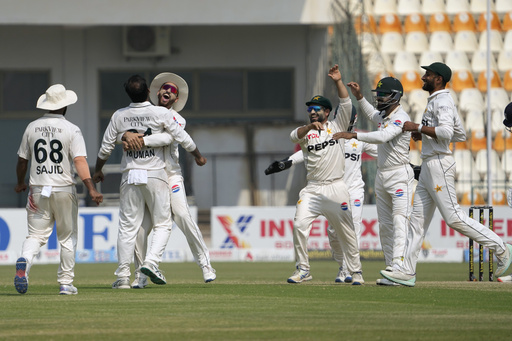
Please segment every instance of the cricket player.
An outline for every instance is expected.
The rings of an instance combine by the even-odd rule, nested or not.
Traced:
[[[91,179],[89,168],[86,159],[86,146],[80,128],[65,119],[68,106],[75,103],[78,99],[76,93],[60,84],[56,84],[49,87],[39,98],[35,107],[49,111],[42,117],[30,123],[25,130],[18,152],[17,175],[17,184],[14,190],[18,193],[26,190],[25,178],[30,160],[30,168],[29,193],[27,207],[28,235],[22,246],[22,256],[17,259],[14,283],[16,290],[20,293],[26,293],[28,289],[28,275],[35,256],[39,253],[41,246],[45,245],[53,230],[54,223],[56,223],[57,236],[60,246],[60,263],[57,276],[60,287],[59,294],[66,295],[78,294],[77,288],[73,285],[78,226],[77,227],[78,202],[75,185],[74,173],[71,166],[72,161],[80,178],[88,190],[92,200],[98,204],[103,200],[102,194],[97,192]]]
[[[344,180],[348,188],[354,228],[356,233],[358,247],[362,231],[362,214],[364,198],[364,183],[361,172],[362,158],[362,154],[365,153],[377,159],[377,145],[363,142],[352,139],[350,140],[345,140],[345,167]],[[346,269],[346,262],[344,262],[343,254],[339,240],[333,228],[330,225],[327,230],[330,245],[334,260],[339,264],[339,269],[334,283],[351,283],[352,279],[351,275]],[[304,162],[303,152],[300,150],[282,161],[274,161],[265,171],[266,175],[282,171],[294,165]],[[352,107],[352,115],[348,130],[353,131],[357,121],[357,113],[354,107]]]
[[[168,177],[165,170],[164,147],[154,147],[144,140],[147,136],[142,138],[144,146],[140,151],[124,151],[121,165],[122,175],[120,191],[120,220],[117,246],[119,265],[115,273],[117,279],[112,285],[112,289],[130,289],[130,264],[133,256],[136,238],[143,218],[146,205],[151,213],[154,235],[144,265],[152,281],[157,284],[166,284],[165,278],[157,267],[168,241],[172,224],[170,205],[170,195],[168,190],[161,190],[163,186],[168,187]],[[102,169],[114,148],[118,135],[131,129],[135,129],[139,133],[150,132],[159,133],[168,132],[168,144],[174,139],[183,145],[185,149],[193,154],[198,164],[205,164],[206,160],[202,156],[191,138],[173,119],[167,108],[154,106],[148,101],[149,95],[149,89],[144,78],[134,74],[125,84],[125,89],[132,102],[128,107],[119,110],[114,113],[104,134],[101,147],[99,151],[93,179],[97,182],[104,180]]]
[[[191,213],[188,204],[179,158],[178,141],[172,141],[170,145],[166,147],[166,168],[170,194],[170,205],[173,218],[173,227],[178,226],[185,236],[196,262],[202,270],[204,282],[208,283],[216,280],[216,273],[210,263],[209,251],[205,243],[200,230]],[[175,122],[185,130],[186,121],[178,112],[183,109],[187,101],[189,88],[185,80],[176,74],[165,72],[156,76],[150,86],[150,98],[152,102],[169,110]],[[131,288],[144,288],[147,284],[147,278],[140,271],[147,248],[147,238],[152,229],[152,221],[145,216],[142,227],[138,234],[135,246],[135,278]],[[136,143],[141,134],[135,134],[128,132],[122,135],[128,148],[132,147],[136,149],[141,148]],[[163,137],[159,134],[154,134],[146,138],[146,142],[156,145]]]
[[[351,114],[352,106],[347,89],[343,83],[339,68],[337,64],[329,70],[329,77],[334,81],[340,102],[337,109],[338,115],[331,121],[327,121],[332,108],[331,102],[323,96],[315,96],[307,102],[310,124],[299,127],[292,131],[290,136],[293,143],[298,143],[301,147],[307,172],[307,186],[301,190],[297,204],[293,230],[296,265],[296,270],[288,279],[288,283],[299,283],[311,280],[309,260],[307,253],[307,241],[311,228],[311,224],[319,215],[323,215],[334,229],[339,239],[347,268],[351,275],[353,285],[360,285],[364,283],[356,235],[352,219],[348,189],[343,179],[344,171],[344,140],[333,140],[333,133],[347,130]]]
[[[406,241],[406,226],[412,209],[411,204],[413,189],[414,173],[409,163],[409,157],[410,133],[402,131],[403,122],[410,121],[409,115],[405,112],[400,104],[400,100],[403,95],[403,87],[398,79],[391,77],[385,77],[378,82],[376,89],[372,90],[376,93],[377,108],[375,108],[364,98],[357,83],[351,82],[347,84],[358,101],[363,112],[369,120],[377,124],[379,130],[365,133],[346,132],[336,133],[333,138],[355,139],[369,143],[378,144],[378,169],[376,174],[375,185],[376,202],[379,224],[379,233],[381,244],[385,259],[386,268],[391,269],[393,263],[401,261]],[[376,284],[393,286],[396,284],[385,279],[378,279]]]
[[[451,80],[452,71],[446,64],[435,62],[428,66],[422,66],[426,71],[422,78],[424,90],[429,92],[428,103],[420,124],[409,121],[404,123],[403,130],[413,132],[412,139],[422,139],[421,157],[422,161],[421,171],[414,198],[413,210],[408,228],[407,244],[404,255],[404,261],[400,264],[395,262],[392,269],[381,270],[381,275],[394,282],[411,287],[415,285],[416,279],[416,265],[422,242],[427,231],[436,207],[438,208],[447,225],[460,233],[493,250],[498,260],[495,274],[498,278],[505,273],[510,266],[511,260],[512,245],[506,244],[498,235],[475,220],[469,218],[467,214],[462,211],[458,203],[455,188],[455,162],[449,147],[450,143],[462,141],[466,139],[465,131],[462,125],[454,102],[445,84]]]

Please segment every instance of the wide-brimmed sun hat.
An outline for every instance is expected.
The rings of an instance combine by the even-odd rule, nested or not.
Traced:
[[[73,104],[77,102],[77,96],[75,92],[71,90],[67,90],[62,84],[56,84],[49,87],[44,94],[39,97],[36,107],[40,109],[49,110],[57,110]]]
[[[163,84],[168,83],[173,83],[178,86],[178,96],[179,100],[173,105],[173,109],[178,112],[182,110],[186,104],[188,98],[188,94],[189,90],[188,85],[185,80],[181,77],[173,73],[166,72],[158,74],[151,83],[150,88],[150,100],[154,105],[158,105],[158,92]]]

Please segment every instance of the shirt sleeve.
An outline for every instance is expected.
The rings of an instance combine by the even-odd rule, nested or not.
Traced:
[[[170,135],[172,139],[180,144],[186,151],[190,152],[194,151],[197,147],[195,143],[188,133],[181,127],[175,122],[171,114],[168,111],[164,116],[164,123],[165,131]]]
[[[306,136],[301,139],[299,139],[297,132],[300,127],[298,127],[291,132],[290,137],[291,141],[294,143],[299,143],[305,139],[306,137]]]
[[[378,123],[380,119],[380,112],[377,110],[363,97],[362,99],[358,101],[362,112],[363,112],[368,119],[374,122]]]
[[[466,141],[467,137],[466,136],[466,132],[458,115],[457,112],[454,118],[454,133],[451,142],[461,142]]]
[[[74,127],[75,131],[72,135],[70,150],[70,154],[73,159],[77,157],[82,156],[87,157],[86,146],[81,130],[78,127]]]
[[[365,142],[377,144],[385,143],[391,140],[397,136],[402,133],[403,122],[397,119],[398,120],[390,121],[384,129],[379,131],[374,131],[366,133],[357,133],[357,139]]]
[[[143,137],[144,143],[146,146],[151,147],[161,147],[169,145],[173,140],[172,136],[169,133],[165,132],[164,133],[154,134],[146,136]]]
[[[31,151],[28,140],[28,127],[27,127],[23,135],[21,143],[17,153],[19,157],[20,157],[26,160],[30,160],[31,156]]]
[[[438,126],[435,127],[436,136],[440,139],[451,140],[454,134],[454,114],[455,114],[454,110],[451,106],[446,103],[441,102],[438,104],[436,103],[437,108],[435,108],[434,112],[437,117],[438,122]]]
[[[367,153],[369,155],[374,158],[377,158],[378,156],[377,149],[377,145],[375,144],[364,143],[363,146],[363,152]]]
[[[100,149],[98,153],[98,157],[103,160],[107,160],[111,154],[115,147],[115,143],[117,138],[118,132],[115,127],[115,123],[114,120],[117,114],[114,114],[111,119],[105,131],[102,141]]]
[[[304,158],[302,150],[300,150],[298,151],[289,157],[289,160],[291,160],[293,165],[304,162]]]

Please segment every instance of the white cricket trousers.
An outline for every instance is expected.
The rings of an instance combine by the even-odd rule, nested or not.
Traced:
[[[210,266],[210,262],[209,251],[205,243],[199,228],[192,216],[188,205],[183,178],[180,174],[169,177],[170,204],[174,222],[172,228],[178,226],[184,234],[186,238],[194,258],[199,267]],[[137,273],[140,267],[143,263],[147,247],[147,238],[152,229],[152,224],[151,220],[147,218],[146,213],[142,225],[137,236],[137,240],[135,246],[135,265]],[[162,255],[165,249],[165,245],[162,251]]]
[[[172,224],[171,214],[169,202],[170,198],[167,188],[167,176],[164,169],[148,171],[148,179],[147,184],[140,185],[128,184],[127,179],[128,172],[124,172],[122,177],[120,191],[120,201],[119,228],[117,245],[118,261],[119,266],[115,272],[118,278],[125,278],[130,277],[130,264],[133,258],[136,238],[144,216],[145,207],[147,206],[153,225],[154,236],[148,253],[146,257],[146,261],[157,266],[162,257],[163,252],[168,241]]]
[[[414,175],[412,167],[408,164],[377,171],[375,182],[376,203],[379,225],[379,233],[381,244],[385,259],[386,266],[392,266],[394,262],[400,264],[404,251],[407,237],[406,233],[408,221],[412,210],[412,202]]]
[[[339,240],[344,258],[347,264],[347,270],[351,273],[362,271],[356,235],[352,219],[352,213],[350,207],[350,199],[348,191],[344,182],[341,178],[340,180],[321,182],[322,183],[310,181],[305,188],[301,190],[296,207],[293,236],[296,262],[296,266],[306,270],[310,270],[309,260],[307,250],[307,242],[311,229],[311,224],[318,216],[323,215],[328,221],[330,226],[334,228]]]
[[[416,264],[424,237],[428,230],[433,215],[437,207],[448,226],[481,244],[495,251],[497,255],[503,254],[505,247],[503,240],[495,233],[463,212],[458,203],[455,188],[455,171],[456,167],[454,159],[451,155],[436,155],[423,161],[419,180],[414,197],[413,210],[408,228],[407,246],[405,250],[404,261],[400,267],[403,272],[413,275],[416,273]]]
[[[356,190],[349,190],[350,202],[352,212],[353,224],[357,239],[357,244],[359,249],[360,238],[361,240],[362,228],[361,226],[362,222],[362,215],[364,196],[364,190],[360,189]],[[346,269],[346,263],[344,262],[343,253],[340,242],[333,228],[329,225],[327,230],[329,242],[334,260],[338,263],[340,268]]]
[[[49,198],[42,196],[40,192],[31,188],[33,199],[37,209],[36,213],[29,209],[29,205],[27,205],[28,235],[22,246],[22,257],[26,258],[28,263],[27,270],[27,274],[29,272],[35,256],[40,252],[40,248],[46,244],[53,230],[54,223],[56,223],[57,238],[60,245],[60,264],[58,270],[57,277],[59,284],[63,285],[72,283],[74,278],[75,257],[77,245],[77,224],[78,204],[75,186],[64,187],[67,191],[52,192]]]

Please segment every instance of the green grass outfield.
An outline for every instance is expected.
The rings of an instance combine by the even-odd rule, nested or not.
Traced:
[[[193,263],[165,263],[161,265],[169,284],[162,286],[151,284],[145,289],[111,290],[116,264],[77,264],[75,284],[79,291],[78,295],[60,297],[56,280],[57,265],[35,265],[32,270],[28,292],[21,296],[13,287],[14,266],[0,266],[0,340],[344,340],[510,340],[512,336],[512,283],[467,282],[468,264],[419,264],[416,287],[382,287],[375,284],[382,262],[363,262],[365,285],[361,286],[334,283],[337,267],[334,261],[316,261],[311,263],[313,280],[307,283],[294,285],[285,283],[295,266],[291,263],[214,263],[219,278],[210,284],[203,283],[201,270]]]

